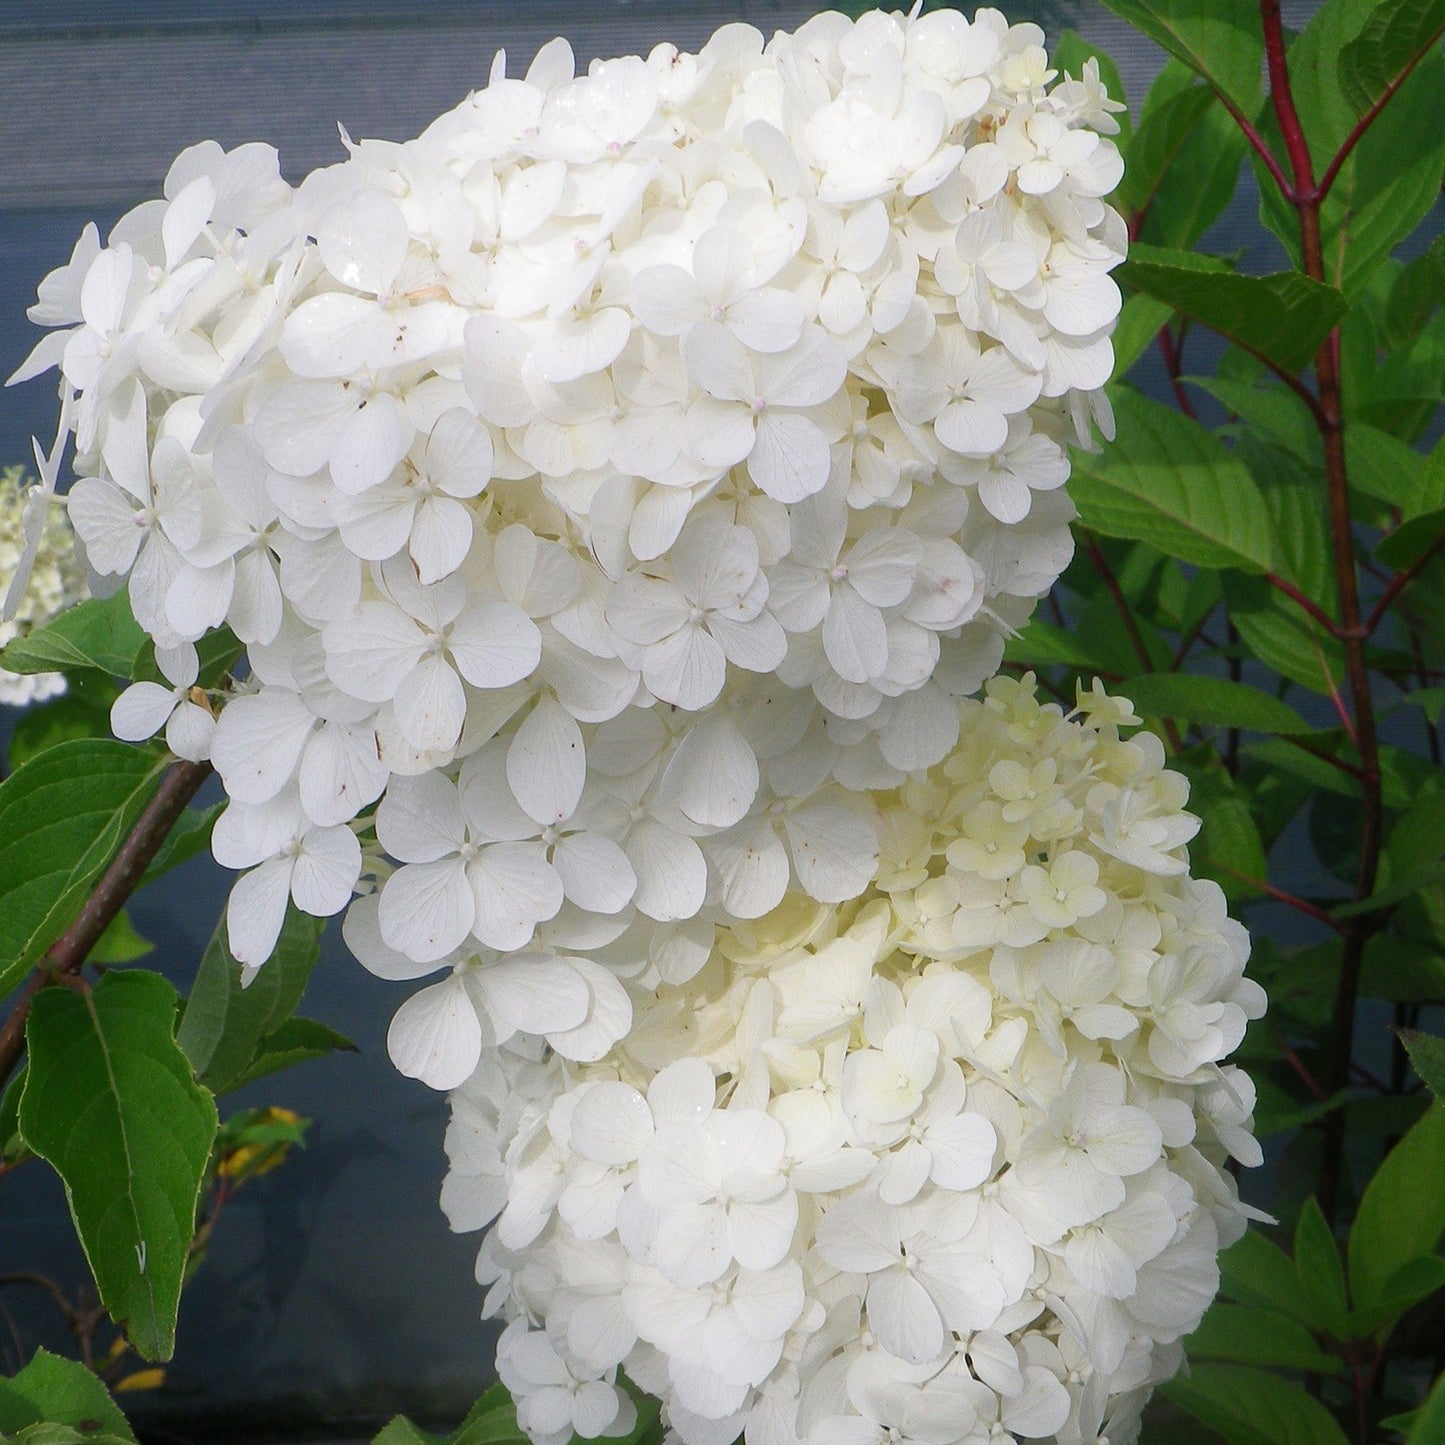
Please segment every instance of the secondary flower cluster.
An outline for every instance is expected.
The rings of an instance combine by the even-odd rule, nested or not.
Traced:
[[[493,1225],[477,1260],[490,1311],[507,1318],[497,1364],[536,1445],[626,1433],[633,1415],[617,1371],[663,1400],[673,1436],[689,1445],[867,1445],[887,1441],[971,1445],[1020,1437],[1074,1444],[1133,1441],[1149,1387],[1170,1375],[1218,1284],[1216,1256],[1245,1226],[1226,1158],[1257,1164],[1249,1077],[1222,1063],[1263,1008],[1262,992],[1241,976],[1248,944],[1214,884],[1189,878],[1185,845],[1198,826],[1154,736],[1120,740],[1119,724],[1137,722],[1124,701],[1084,692],[1075,716],[1040,701],[1032,681],[992,680],[985,701],[962,703],[961,743],[943,763],[874,798],[884,844],[875,883],[854,903],[823,906],[796,892],[764,919],[723,928],[690,967],[672,972],[625,949],[600,952],[636,1014],[628,1036],[587,1065],[522,1033],[488,1049],[475,1075],[454,1094],[443,1204],[458,1231]],[[491,1012],[487,969],[472,967],[456,991]]]
[[[574,956],[625,935],[647,953],[696,955],[712,913],[757,918],[793,887],[826,902],[854,897],[874,872],[878,842],[849,790],[890,784],[941,759],[957,738],[956,698],[975,690],[1070,555],[1065,446],[1103,425],[1124,227],[1102,200],[1120,177],[1109,102],[1094,73],[1054,85],[1037,29],[982,12],[821,17],[768,43],[750,26],[725,26],[697,56],[668,47],[575,70],[566,42],[552,42],[516,80],[499,57],[489,83],[409,143],[349,142],[350,159],[289,187],[268,147],[193,146],[170,169],[164,197],[126,215],[103,247],[93,227],[43,287],[32,317],[53,327],[18,376],[58,366],[78,475],[68,509],[95,573],[123,578],[171,687],[145,683],[117,705],[116,731],[137,740],[165,726],[173,749],[213,760],[232,803],[214,834],[217,859],[244,872],[228,907],[232,950],[249,965],[266,960],[287,904],[329,915],[374,881],[380,896],[363,922],[415,973],[481,955],[532,1010],[544,976],[559,979],[553,1045],[605,1049],[627,1028],[611,974]],[[215,723],[192,701],[196,639],[225,622],[249,649],[249,678]],[[392,1036],[403,1068],[421,1068],[429,1020],[412,1013]],[[462,1056],[426,1076],[448,1087],[475,1062]]]
[[[14,465],[0,472],[0,597],[16,586],[16,604],[13,614],[0,621],[0,648],[49,620],[84,597],[84,566],[75,551],[73,533],[63,516],[38,514],[35,545],[27,550],[26,497],[23,468]],[[0,666],[0,704],[22,706],[54,696],[65,690],[65,679],[61,673],[14,674]],[[29,571],[21,576],[21,566],[29,566]]]

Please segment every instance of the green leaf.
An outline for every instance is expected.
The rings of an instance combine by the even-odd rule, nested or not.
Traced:
[[[1102,659],[1092,639],[1083,639],[1077,633],[1055,625],[1035,614],[1018,635],[1005,643],[1004,660],[1032,667],[1062,665],[1083,671],[1112,671],[1106,659]]]
[[[27,762],[0,786],[0,997],[9,992],[71,920],[154,790],[164,764],[149,753],[117,741],[78,739],[62,743]]]
[[[1311,1306],[1302,1289],[1293,1261],[1257,1229],[1252,1228],[1220,1256],[1221,1289],[1224,1294],[1241,1303],[1279,1311],[1308,1326],[1312,1324]]]
[[[1407,1311],[1445,1287],[1445,1260],[1436,1255],[1427,1255],[1407,1262],[1384,1288],[1382,1301],[1367,1309],[1352,1311],[1347,1322],[1349,1334],[1355,1338],[1367,1337],[1395,1324]]]
[[[1302,1292],[1310,1305],[1315,1329],[1336,1339],[1344,1339],[1348,1332],[1346,1321],[1349,1307],[1344,1271],[1335,1239],[1316,1200],[1312,1196],[1302,1207],[1297,1225],[1294,1244],[1294,1261]]]
[[[1362,996],[1404,1003],[1428,1003],[1445,996],[1445,955],[1438,949],[1392,932],[1374,934],[1367,943],[1361,982]]]
[[[1439,236],[1426,252],[1401,266],[1391,285],[1384,317],[1385,343],[1390,348],[1405,345],[1419,333],[1445,301],[1445,235]]]
[[[1250,423],[1314,472],[1322,471],[1322,447],[1312,415],[1301,399],[1268,374],[1263,383],[1219,376],[1188,376],[1183,381],[1212,395],[1239,418]]]
[[[0,1442],[9,1445],[51,1445],[128,1445],[133,1437],[119,1435],[110,1431],[76,1427],[53,1422],[41,1422],[26,1427],[14,1435],[0,1434]]]
[[[1203,768],[1176,765],[1191,781],[1189,809],[1201,818],[1201,829],[1188,847],[1194,873],[1215,880],[1231,900],[1257,896],[1268,873],[1265,850],[1258,827],[1248,803],[1225,771],[1218,766]]]
[[[30,1153],[19,1131],[18,1108],[24,1084],[25,1063],[23,1059],[0,1093],[0,1160],[10,1163]]]
[[[1445,1099],[1445,1039],[1410,1029],[1399,1029],[1398,1033],[1416,1073],[1438,1099]]]
[[[112,965],[132,962],[152,951],[154,945],[136,931],[126,911],[122,909],[105,929],[89,953],[89,961]]]
[[[1364,1191],[1349,1240],[1348,1259],[1351,1294],[1357,1307],[1366,1308],[1384,1300],[1387,1287],[1403,1266],[1417,1256],[1434,1253],[1445,1230],[1445,1104],[1437,1101],[1389,1153]]]
[[[1352,298],[1429,212],[1438,197],[1445,154],[1445,67],[1438,53],[1427,56],[1395,94],[1345,162],[1321,210],[1322,251],[1329,281]],[[1294,95],[1307,135],[1316,177],[1322,177],[1359,115],[1340,87],[1339,56],[1364,34],[1378,9],[1376,0],[1326,0],[1288,50],[1288,61]],[[1261,181],[1261,219],[1282,241],[1296,263],[1301,259],[1298,215],[1256,164]],[[1279,130],[1271,110],[1262,117],[1262,133],[1280,154]]]
[[[403,1417],[397,1416],[376,1436],[373,1445],[529,1445],[526,1435],[516,1423],[514,1406],[504,1387],[499,1384],[493,1386],[475,1403],[458,1430],[448,1437],[428,1434]]]
[[[1276,571],[1331,616],[1338,614],[1338,584],[1333,568],[1328,500],[1320,468],[1309,466],[1288,450],[1248,430],[1236,438],[1235,453],[1248,466],[1264,494],[1275,542]]]
[[[1181,152],[1206,111],[1219,105],[1217,99],[1208,87],[1190,83],[1152,108],[1142,117],[1139,126],[1127,143],[1121,146],[1125,165],[1124,175],[1116,193],[1116,201],[1127,216],[1135,216],[1151,205],[1161,185],[1177,163]]]
[[[1250,0],[1211,0],[1207,6],[1187,0],[1104,0],[1107,7],[1206,79],[1213,88],[1230,99],[1245,116],[1253,116],[1262,102],[1263,39],[1256,10]]]
[[[1348,307],[1341,293],[1292,270],[1265,276],[1246,276],[1224,269],[1215,258],[1135,243],[1125,264],[1117,271],[1118,279],[1216,331],[1240,347],[1291,373],[1305,366]]]
[[[1386,851],[1389,867],[1389,883],[1396,885],[1414,880],[1421,884],[1432,882],[1439,876],[1441,859],[1445,856],[1445,792],[1431,790],[1420,793],[1390,830]]]
[[[1416,516],[1406,521],[1382,538],[1375,550],[1376,558],[1395,571],[1403,571],[1416,566],[1440,545],[1445,535],[1445,508]]]
[[[374,1437],[373,1445],[442,1445],[444,1437],[423,1432],[405,1417],[396,1416]]]
[[[1266,1371],[1225,1363],[1200,1363],[1188,1377],[1177,1378],[1161,1389],[1165,1396],[1236,1445],[1348,1445],[1347,1438],[1326,1407],[1306,1392],[1301,1386]]]
[[[1438,1441],[1445,1440],[1445,1373],[1436,1380],[1423,1407],[1414,1415],[1406,1445],[1438,1445]]]
[[[1379,0],[1360,34],[1339,53],[1338,76],[1343,97],[1358,116],[1363,116],[1398,84],[1404,72],[1434,46],[1445,29],[1445,0]]]
[[[1233,728],[1272,733],[1299,734],[1311,731],[1301,716],[1286,703],[1254,687],[1227,679],[1179,672],[1158,672],[1131,677],[1118,689],[1132,700],[1137,710],[1156,716],[1225,728]]]
[[[143,876],[142,885],[149,883],[168,871],[209,848],[214,823],[226,806],[224,801],[203,809],[188,807],[173,827]]]
[[[1136,294],[1130,296],[1124,301],[1118,322],[1112,337],[1115,359],[1113,374],[1114,379],[1122,377],[1146,351],[1171,315],[1168,307],[1150,297]]]
[[[21,1131],[32,1149],[50,1162],[64,1180],[72,1215],[104,1305],[143,1357],[164,1360],[172,1355],[181,1283],[199,1194],[218,1124],[213,1096],[193,1081],[189,1063],[174,1039],[177,993],[162,976],[143,970],[110,971],[92,989],[49,988],[35,995],[27,1028],[29,1066],[20,1108]]]
[[[31,758],[63,741],[83,737],[111,738],[109,710],[119,690],[111,679],[93,671],[73,673],[66,693],[25,710],[15,724],[8,750],[11,770],[18,768]]]
[[[357,1046],[350,1039],[325,1025],[307,1018],[291,1017],[261,1040],[252,1063],[226,1085],[228,1091],[239,1088],[258,1079],[306,1061],[336,1052],[357,1052]]]
[[[203,956],[176,1038],[191,1063],[198,1079],[216,1094],[226,1093],[247,1077],[264,1051],[263,1043],[293,1015],[317,959],[324,922],[289,905],[275,951],[244,990],[241,985],[242,965],[229,953],[224,917],[218,925]]]
[[[1223,578],[1228,615],[1248,650],[1268,667],[1309,690],[1328,696],[1343,680],[1345,665],[1342,645],[1299,606],[1257,578],[1230,573]]]
[[[0,1380],[0,1434],[14,1434],[41,1422],[76,1427],[98,1427],[111,1437],[133,1442],[134,1436],[124,1416],[98,1377],[84,1365],[40,1349],[26,1366],[14,1376]],[[86,1431],[87,1439],[97,1439],[93,1428]]]
[[[106,600],[88,599],[58,615],[46,626],[14,640],[0,652],[0,666],[16,674],[91,668],[106,674],[129,679],[146,636],[133,617],[124,588]]]
[[[1268,516],[1262,496],[1246,468],[1206,429],[1174,409],[1152,401],[1127,387],[1119,387],[1113,398],[1118,423],[1117,438],[1098,457],[1075,451],[1071,492],[1084,526],[1107,535],[1147,542],[1168,554],[1196,566],[1238,568],[1248,572],[1267,572],[1271,562]]]
[[[1186,1353],[1191,1360],[1215,1359],[1243,1364],[1335,1374],[1342,1368],[1339,1357],[1324,1353],[1304,1325],[1274,1310],[1217,1301],[1207,1312],[1197,1330],[1184,1341]]]
[[[1347,472],[1351,486],[1401,511],[1407,517],[1417,514],[1423,501],[1427,463],[1425,457],[1399,438],[1366,424],[1355,422],[1345,430]]]

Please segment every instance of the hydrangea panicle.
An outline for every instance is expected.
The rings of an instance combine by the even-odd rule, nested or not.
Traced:
[[[1218,1286],[1217,1252],[1242,1233],[1247,1216],[1226,1165],[1258,1163],[1249,1078],[1223,1062],[1263,1010],[1263,992],[1242,974],[1249,947],[1215,885],[1189,876],[1183,789],[1149,734],[1120,737],[1133,711],[1096,688],[1067,716],[1025,679],[994,678],[981,701],[962,702],[958,746],[940,763],[872,796],[883,843],[874,881],[853,900],[827,906],[795,889],[766,917],[719,926],[705,960],[689,978],[631,973],[632,1030],[603,1055],[581,1063],[519,1035],[483,1054],[454,1096],[443,1203],[456,1229],[478,1229],[500,1214],[477,1262],[491,1313],[562,1360],[568,1380],[607,1388],[622,1409],[617,1367],[662,1399],[671,1439],[689,1444],[911,1440],[960,1445],[1021,1437],[1071,1445],[1136,1439],[1141,1402],[1181,1365],[1180,1340],[1195,1327]],[[1009,940],[979,932],[979,896],[1026,919]],[[1102,824],[1122,788],[1138,801],[1125,832],[1150,839],[1141,849]],[[597,955],[628,974],[625,938]],[[510,1376],[524,1400],[553,1385]]]

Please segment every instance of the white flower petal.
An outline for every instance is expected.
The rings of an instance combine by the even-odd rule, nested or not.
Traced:
[[[508,749],[506,767],[507,779],[519,804],[538,824],[551,825],[570,819],[579,801],[586,776],[585,750],[580,729],[570,714],[554,698],[544,695],[517,731]]]
[[[458,1087],[475,1071],[481,1055],[482,1030],[469,996],[459,977],[455,975],[422,990],[403,1003],[388,1028],[387,1047],[391,1059],[400,1072],[443,1092]]]

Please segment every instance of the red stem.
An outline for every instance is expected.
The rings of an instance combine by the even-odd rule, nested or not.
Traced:
[[[1332,635],[1338,637],[1340,633],[1339,624],[1326,612],[1296,586],[1274,572],[1265,573],[1265,581],[1281,593],[1287,596],[1317,621]]]
[[[1355,899],[1366,899],[1374,890],[1381,850],[1383,817],[1379,753],[1365,644],[1368,634],[1360,607],[1344,439],[1344,415],[1339,360],[1339,335],[1336,327],[1318,350],[1314,363],[1320,411],[1315,419],[1322,439],[1331,528],[1332,552],[1340,599],[1340,638],[1344,651],[1361,781],[1360,862],[1355,885]],[[1313,161],[1292,93],[1279,0],[1259,0],[1272,102],[1295,179],[1291,199],[1299,218],[1303,271],[1313,280],[1325,282],[1319,191],[1315,184]],[[1366,914],[1347,920],[1327,1054],[1326,1090],[1333,1094],[1349,1085],[1355,1015],[1365,943],[1378,921]],[[1336,1216],[1343,1161],[1344,1131],[1342,1114],[1337,1110],[1324,1120],[1324,1152],[1317,1193],[1327,1220]]]
[[[1420,558],[1394,576],[1372,610],[1364,625],[1371,634],[1377,628],[1399,593],[1413,581],[1426,564],[1445,544],[1445,535],[1434,541]]]
[[[1262,160],[1281,192],[1292,204],[1295,200],[1295,193],[1289,179],[1256,127],[1221,90],[1215,87],[1215,94],[1248,142]]]
[[[1100,576],[1113,601],[1135,652],[1146,672],[1156,671],[1153,660],[1122,589],[1097,540],[1090,532],[1081,530],[1087,552],[1093,565]],[[1183,740],[1172,718],[1164,718],[1163,722],[1164,730],[1175,752],[1183,751]]]
[[[1157,340],[1176,399],[1182,412],[1192,419],[1196,419],[1196,413],[1181,380],[1182,370],[1182,336],[1177,344],[1167,324],[1159,330]]]

